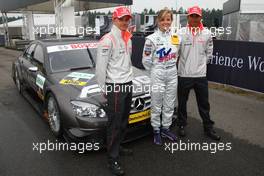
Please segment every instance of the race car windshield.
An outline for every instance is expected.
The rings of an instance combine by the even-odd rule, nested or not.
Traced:
[[[80,50],[75,50],[61,51],[49,53],[50,66],[52,71],[53,72],[68,71],[72,69],[81,68],[85,67],[90,68],[94,67],[93,64],[92,60],[87,50],[88,49],[78,49]],[[90,49],[91,55],[94,59],[94,49]]]

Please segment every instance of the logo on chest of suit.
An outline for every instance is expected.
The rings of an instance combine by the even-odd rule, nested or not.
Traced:
[[[126,51],[126,47],[121,45],[120,46],[119,51],[119,55],[121,55],[125,54]]]
[[[156,50],[156,54],[158,54],[159,60],[159,62],[162,62],[170,60],[174,58],[176,58],[176,53],[170,53],[172,52],[172,48],[169,48],[166,52],[166,48],[162,47],[164,48],[162,48],[157,51]]]
[[[125,49],[120,49],[119,52],[120,55],[125,54]]]

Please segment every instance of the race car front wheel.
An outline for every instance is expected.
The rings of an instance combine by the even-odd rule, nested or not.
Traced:
[[[20,79],[19,74],[17,69],[15,69],[15,83],[17,88],[19,92],[20,93],[21,93],[22,87]]]
[[[47,98],[47,104],[48,120],[50,128],[53,134],[58,138],[62,137],[62,129],[60,112],[58,104],[53,94],[49,94]]]

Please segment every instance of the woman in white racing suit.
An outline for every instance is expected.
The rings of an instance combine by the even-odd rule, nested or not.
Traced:
[[[153,128],[154,136],[154,143],[158,145],[162,145],[162,137],[166,137],[172,141],[176,141],[177,137],[170,131],[170,127],[172,123],[172,119],[174,111],[177,89],[177,70],[176,66],[178,55],[179,38],[176,34],[172,34],[171,30],[171,26],[173,18],[172,12],[169,9],[165,8],[160,11],[158,15],[157,20],[158,29],[152,34],[146,37],[145,45],[144,46],[142,62],[146,70],[150,71],[151,79],[151,105],[151,124]],[[159,117],[162,115],[162,118]]]

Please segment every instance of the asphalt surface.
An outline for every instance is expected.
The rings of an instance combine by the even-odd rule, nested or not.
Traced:
[[[201,144],[208,143],[210,150],[207,148],[202,148],[208,151],[174,151],[174,153],[168,150],[165,145],[161,146],[155,146],[152,142],[152,135],[125,145],[134,150],[134,155],[130,157],[120,157],[128,176],[178,176],[224,176],[264,176],[264,102],[251,97],[245,97],[228,93],[218,90],[210,90],[211,115],[216,124],[216,130],[222,137],[222,142],[227,150],[226,144],[232,150],[214,152],[214,142],[203,136],[201,123],[196,106],[195,97],[193,93],[190,96],[188,107],[189,116],[187,130],[188,135],[181,141],[187,144],[193,142]],[[47,142],[50,141],[56,142],[56,140],[50,132],[47,124],[36,112],[32,107],[18,92],[11,78],[11,63],[21,53],[16,51],[0,48],[0,176],[55,176],[59,175],[68,176],[106,176],[110,175],[106,165],[106,151],[92,152],[86,152],[82,154],[70,151],[45,151],[42,153],[33,149],[33,143]],[[181,144],[174,144],[175,148]],[[176,131],[175,127],[172,131]]]

